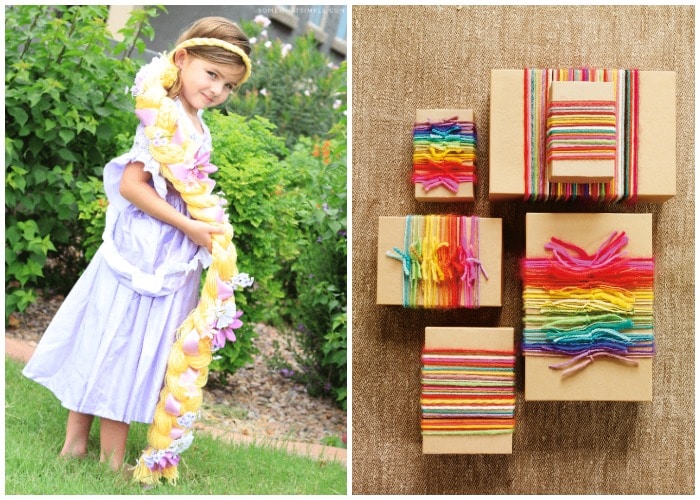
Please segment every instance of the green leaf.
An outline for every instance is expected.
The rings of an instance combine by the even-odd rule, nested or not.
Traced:
[[[23,109],[19,107],[11,107],[6,110],[9,114],[15,118],[20,127],[24,126],[26,124],[29,117],[27,113]]]
[[[41,94],[37,93],[36,94],[32,94],[27,96],[29,106],[32,108],[36,106],[42,98]]]
[[[72,130],[68,129],[62,129],[58,132],[61,139],[62,139],[64,144],[66,145],[71,141],[72,141],[75,136],[75,134]]]
[[[72,151],[66,148],[60,148],[57,152],[60,158],[68,162],[76,162],[79,160],[78,159]]]

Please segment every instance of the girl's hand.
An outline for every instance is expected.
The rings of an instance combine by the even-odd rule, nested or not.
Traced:
[[[223,228],[215,225],[204,222],[191,219],[188,219],[188,222],[181,228],[186,235],[195,243],[200,246],[206,247],[210,253],[212,250],[212,234],[223,234],[224,232]]]

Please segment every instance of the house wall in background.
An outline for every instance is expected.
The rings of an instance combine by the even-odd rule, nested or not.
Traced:
[[[319,50],[327,54],[333,61],[338,63],[346,59],[347,47],[347,7],[343,5],[333,5],[329,6],[317,5],[282,6],[268,5],[233,6],[219,5],[167,5],[167,11],[151,21],[155,34],[154,40],[147,42],[148,49],[155,52],[171,50],[175,41],[183,30],[196,20],[208,16],[222,16],[237,22],[244,20],[252,20],[259,15],[269,18],[272,22],[267,29],[269,38],[277,38],[288,44],[296,37],[312,31],[319,43]],[[108,25],[114,34],[123,26],[130,12],[135,6],[121,6],[111,6]]]

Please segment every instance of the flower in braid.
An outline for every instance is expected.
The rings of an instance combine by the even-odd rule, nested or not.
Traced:
[[[212,263],[207,273],[198,305],[178,328],[168,361],[164,383],[148,434],[148,447],[142,454],[134,471],[134,480],[146,484],[159,484],[161,477],[174,483],[178,476],[177,470],[180,454],[189,447],[193,439],[192,428],[202,401],[202,388],[206,382],[213,351],[222,347],[226,339],[235,341],[234,330],[242,325],[239,319],[242,313],[236,310],[234,290],[253,284],[249,275],[238,273],[236,249],[232,241],[233,230],[223,206],[225,202],[212,193],[214,183],[207,175],[217,169],[208,162],[210,154],[197,151],[196,146],[179,125],[180,117],[173,98],[180,92],[178,73],[173,60],[176,50],[185,49],[194,56],[221,63],[245,66],[246,73],[239,83],[243,83],[250,75],[249,45],[246,37],[234,23],[222,18],[206,18],[197,22],[180,38],[178,46],[168,55],[163,54],[139,71],[132,91],[136,98],[136,113],[144,127],[152,157],[160,164],[160,173],[181,195],[191,216],[195,219],[219,226],[223,229],[223,234],[212,234]]]

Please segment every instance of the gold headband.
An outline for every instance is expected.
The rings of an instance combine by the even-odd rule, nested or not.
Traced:
[[[214,46],[222,48],[241,57],[245,65],[246,71],[242,79],[238,82],[238,86],[242,84],[250,77],[251,71],[251,63],[248,56],[240,47],[225,41],[215,38],[191,38],[177,45],[171,54],[171,59],[177,50],[198,46]]]

